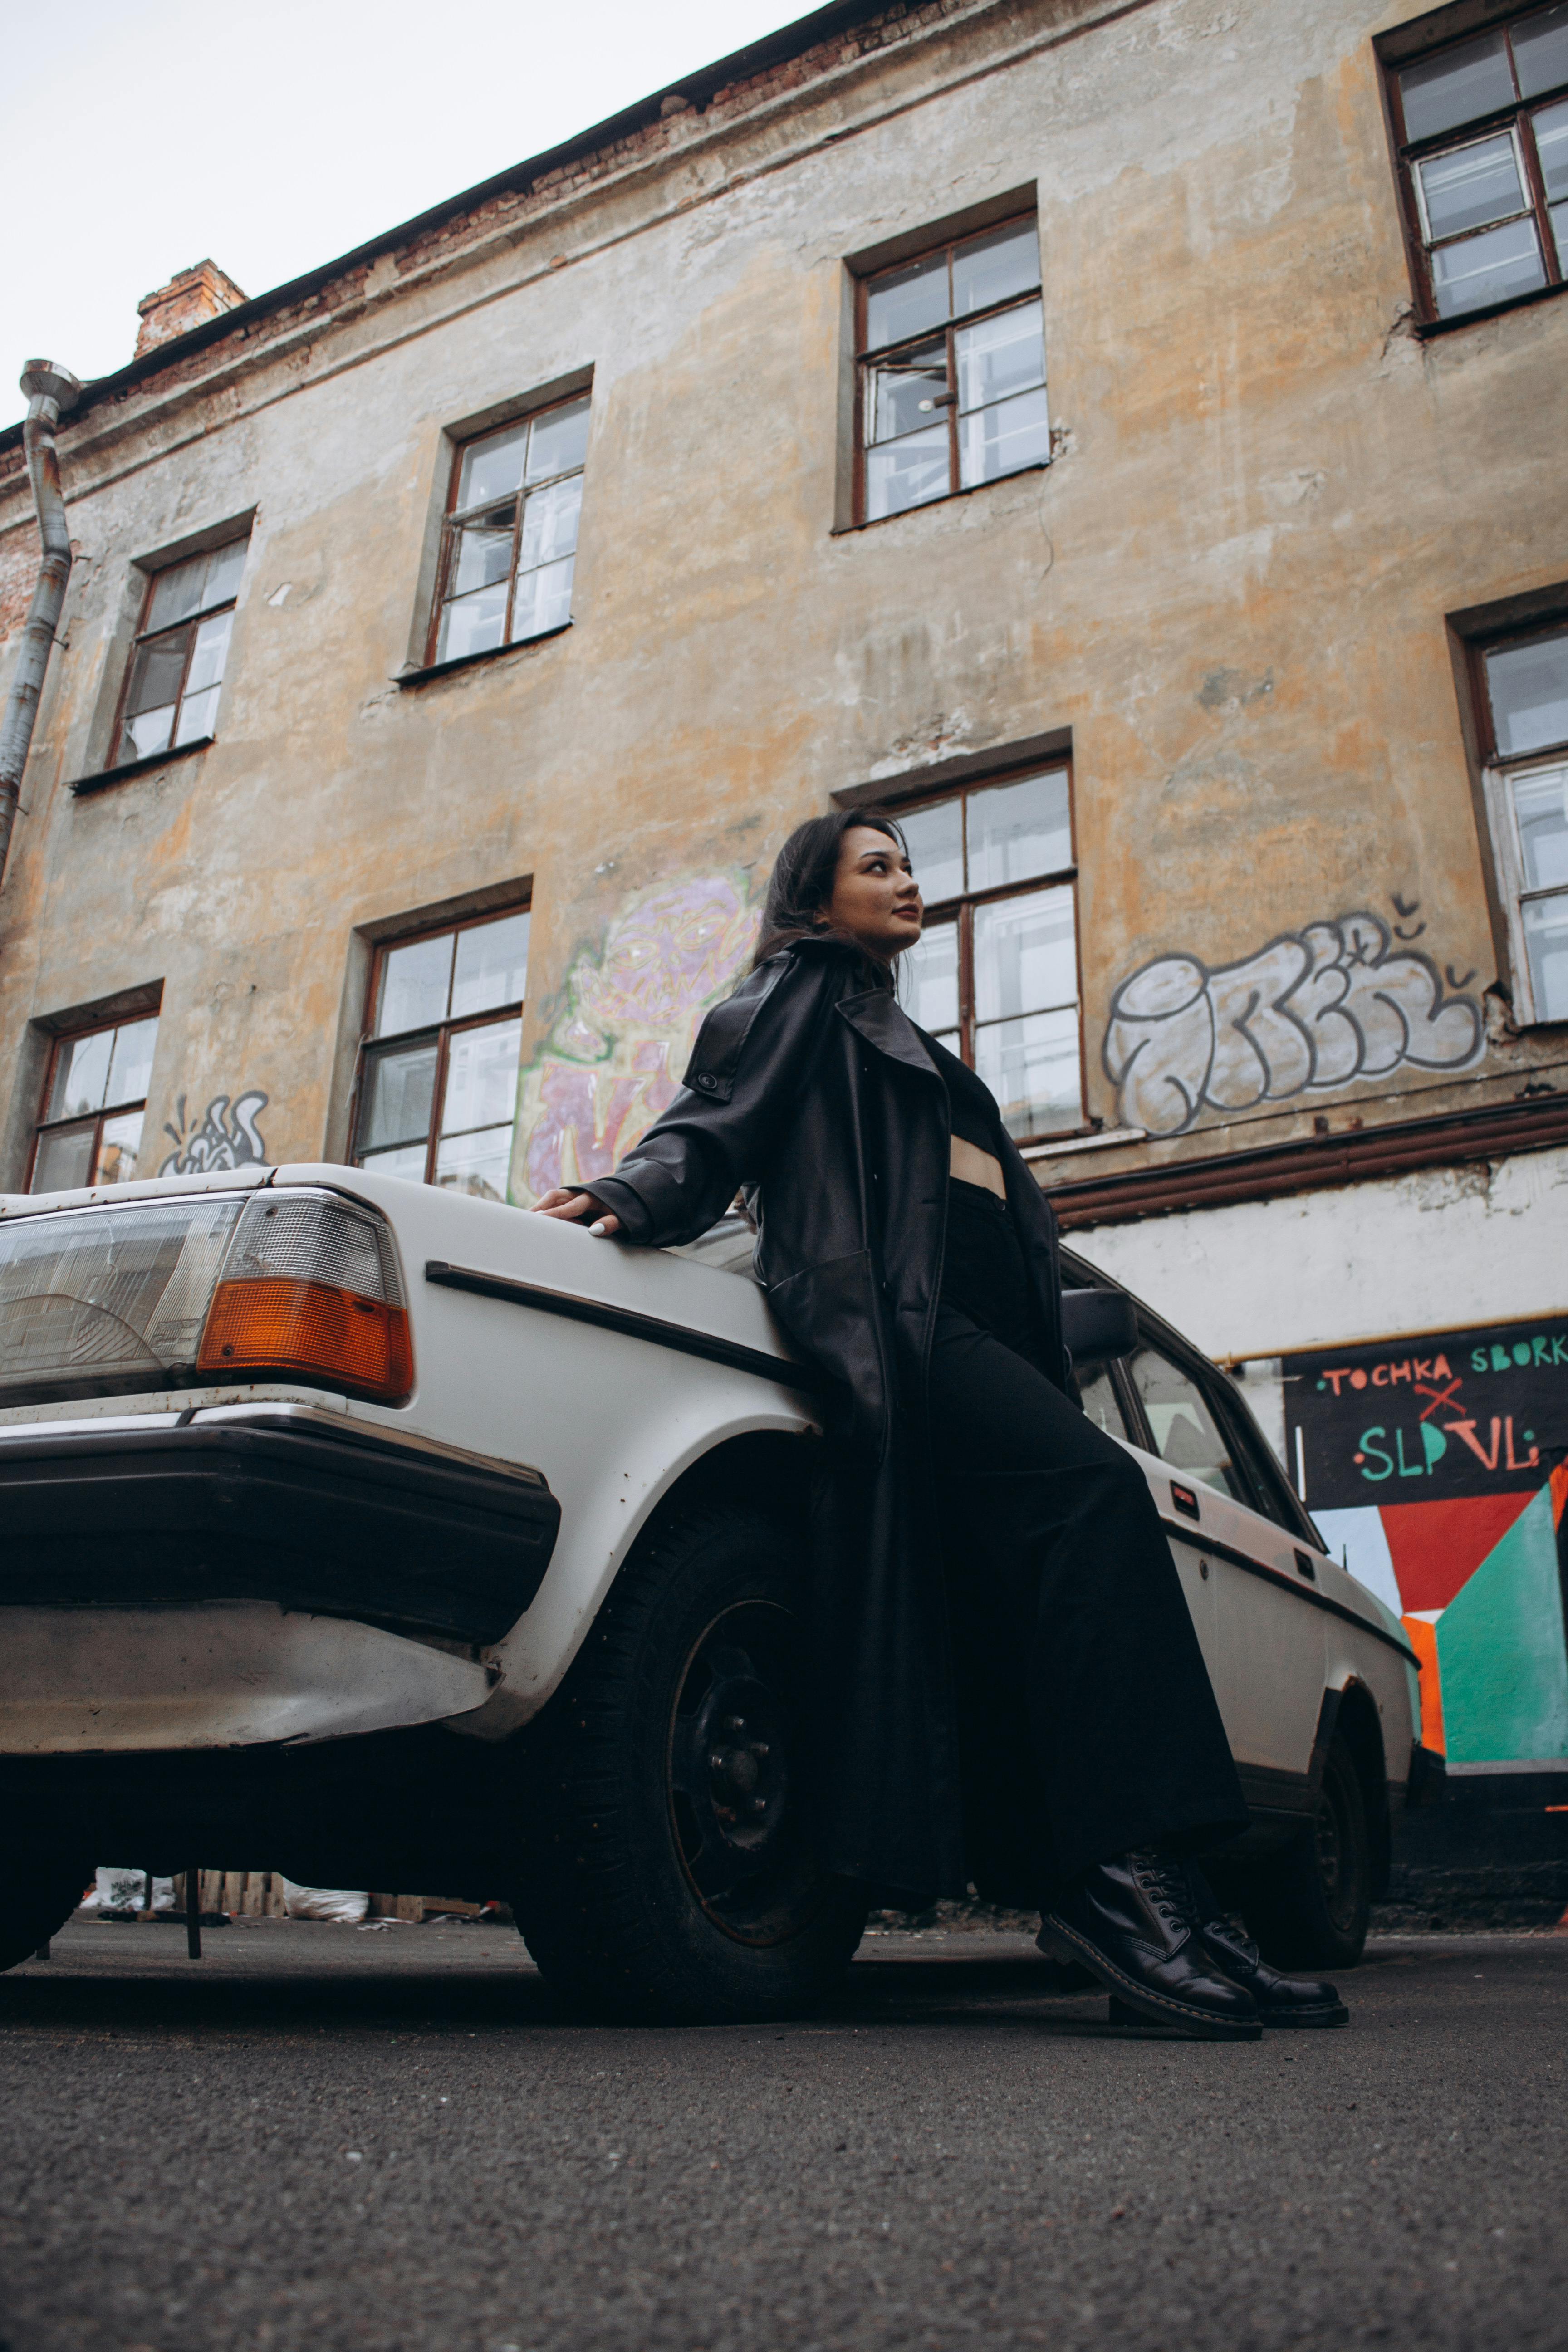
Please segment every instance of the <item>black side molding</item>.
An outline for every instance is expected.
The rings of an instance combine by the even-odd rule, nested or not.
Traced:
[[[809,1393],[820,1393],[826,1384],[815,1368],[633,1310],[607,1305],[541,1286],[433,1260],[425,1266],[426,1279],[434,1285],[510,1303],[612,1331],[757,1376]]]
[[[1309,1605],[1339,1617],[1394,1651],[1413,1665],[1419,1666],[1419,1659],[1406,1642],[1314,1587],[1305,1587],[1291,1577],[1259,1561],[1238,1548],[1206,1534],[1200,1539],[1203,1550],[1223,1559],[1244,1571],[1279,1587]],[[1162,1513],[1162,1524],[1170,1534],[1190,1546],[1195,1541],[1189,1528]]]

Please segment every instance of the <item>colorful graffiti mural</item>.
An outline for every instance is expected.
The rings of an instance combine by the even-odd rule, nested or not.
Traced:
[[[1568,1319],[1506,1326],[1284,1359],[1287,1422],[1297,1481],[1331,1549],[1402,1617],[1421,1662],[1423,1740],[1458,1764],[1520,1764],[1568,1758],[1568,1660],[1560,1548],[1568,1487]]]
[[[742,875],[710,875],[659,885],[631,897],[613,919],[600,944],[582,950],[567,976],[561,1014],[521,1077],[519,1103],[520,1144],[513,1181],[513,1197],[535,1200],[552,1188],[606,1175],[668,1105],[676,1091],[703,1013],[724,993],[742,967],[753,943],[757,919]]]

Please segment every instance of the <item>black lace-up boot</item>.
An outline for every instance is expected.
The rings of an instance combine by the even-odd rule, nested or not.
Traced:
[[[1184,1866],[1152,1852],[1134,1852],[1092,1867],[1043,1918],[1038,1946],[1050,1958],[1085,1967],[1112,1995],[1112,2005],[1143,2021],[1173,2027],[1196,2039],[1258,2040],[1262,2032],[1253,1997],[1215,1965],[1202,1939]]]
[[[1251,1994],[1263,2025],[1278,2027],[1330,2027],[1349,2023],[1349,2011],[1332,1982],[1286,1977],[1262,1961],[1257,1945],[1223,1910],[1203,1874],[1190,1864],[1186,1874],[1202,1941],[1212,1963]]]

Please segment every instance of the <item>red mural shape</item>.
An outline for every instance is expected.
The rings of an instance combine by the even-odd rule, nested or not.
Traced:
[[[1532,1490],[1383,1506],[1380,1513],[1404,1608],[1410,1612],[1445,1609],[1533,1498]]]

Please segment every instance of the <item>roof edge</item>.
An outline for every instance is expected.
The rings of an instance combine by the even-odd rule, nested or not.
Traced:
[[[778,30],[658,89],[630,107],[442,202],[321,265],[185,331],[103,378],[88,379],[71,416],[73,425],[99,402],[130,390],[174,362],[307,298],[336,278],[404,246],[494,199],[657,123],[663,100],[673,93],[687,98],[697,111],[705,113],[721,89],[809,50],[834,35],[890,12],[899,0],[832,0]],[[0,452],[21,446],[23,424],[0,428]],[[903,0],[913,15],[920,0]]]

